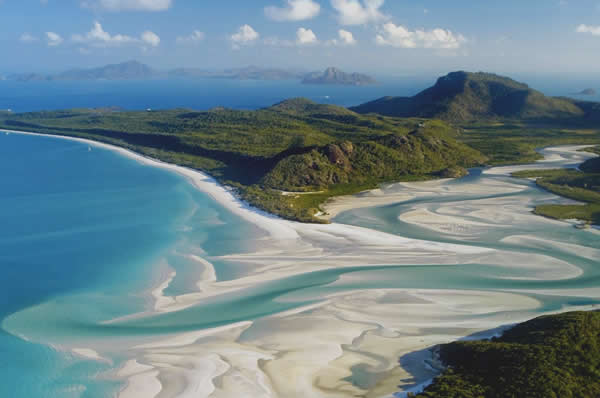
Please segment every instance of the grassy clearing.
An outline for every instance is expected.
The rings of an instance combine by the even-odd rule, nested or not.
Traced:
[[[536,170],[516,172],[513,176],[521,178],[537,178],[536,183],[541,187],[560,196],[583,202],[581,205],[541,205],[536,207],[534,211],[537,214],[548,217],[558,219],[577,219],[586,221],[595,224],[600,224],[600,174],[596,173],[581,172],[574,170],[559,169],[557,170]],[[582,164],[582,168],[587,169],[586,164],[592,164],[597,161],[593,159]]]
[[[515,121],[516,122],[507,122],[501,123],[481,123],[465,125],[459,139],[466,144],[478,150],[489,158],[488,165],[526,164],[534,162],[543,158],[535,149],[549,146],[573,144],[584,144],[597,145],[600,141],[600,129],[593,129],[587,128],[575,129],[568,127],[561,127],[557,124],[553,125],[527,123]]]

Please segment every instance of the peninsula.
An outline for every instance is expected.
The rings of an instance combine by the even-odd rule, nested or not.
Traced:
[[[462,176],[469,167],[531,162],[541,158],[535,149],[544,146],[566,144],[600,144],[600,131],[593,127],[600,118],[600,104],[547,96],[511,79],[487,73],[454,72],[439,79],[436,85],[411,98],[389,97],[349,109],[316,103],[302,98],[291,99],[257,111],[243,111],[220,108],[206,111],[179,109],[144,112],[132,112],[109,109],[84,109],[18,114],[0,113],[0,128],[88,138],[125,147],[154,158],[204,171],[236,190],[240,197],[259,208],[288,219],[306,222],[324,222],[321,205],[331,197],[350,194],[373,188],[383,182],[406,181]]]

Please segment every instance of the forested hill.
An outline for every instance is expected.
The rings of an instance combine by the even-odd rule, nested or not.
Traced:
[[[441,358],[449,368],[416,398],[505,398],[509,397],[550,398],[576,397],[585,398],[600,397],[600,312],[573,312],[557,315],[540,317],[518,325],[504,333],[502,337],[486,341],[457,342],[441,346],[440,351]]]
[[[481,153],[457,141],[458,130],[439,120],[399,119],[370,115],[361,115],[342,107],[323,105],[299,98],[285,101],[268,108],[255,111],[243,111],[220,108],[207,111],[194,111],[182,109],[144,112],[126,112],[109,109],[87,109],[17,114],[0,113],[0,128],[83,137],[119,145],[162,160],[202,170],[214,176],[222,182],[237,187],[241,196],[256,206],[287,218],[305,221],[318,221],[314,216],[319,210],[318,205],[333,195],[352,193],[375,186],[379,182],[405,179],[426,178],[480,164],[486,160]],[[319,195],[288,196],[280,191],[318,191]]]
[[[576,101],[568,98],[549,97],[523,84],[509,78],[483,72],[473,73],[460,71],[451,73],[438,79],[435,85],[412,97],[386,97],[351,108],[360,114],[375,113],[389,116],[409,117],[437,118],[457,123],[496,119],[541,120],[600,120],[600,112],[599,105],[591,102]]]

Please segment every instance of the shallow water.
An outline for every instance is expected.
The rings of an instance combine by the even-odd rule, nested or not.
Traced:
[[[263,389],[254,396],[283,396],[286,386],[275,385],[279,369],[305,363],[298,359],[277,365],[288,353],[298,351],[296,331],[303,330],[301,349],[311,355],[310,372],[294,371],[298,379],[332,371],[329,364],[343,359],[344,364],[351,363],[356,375],[345,379],[347,389],[368,390],[396,366],[394,345],[400,346],[403,336],[415,336],[427,344],[563,309],[600,305],[600,234],[573,228],[572,224],[545,219],[530,213],[535,204],[565,201],[539,189],[531,182],[505,176],[506,169],[476,170],[467,178],[437,182],[395,184],[382,189],[385,195],[400,193],[411,197],[386,206],[359,209],[340,214],[334,222],[386,232],[381,241],[366,230],[332,226],[304,226],[280,222],[300,234],[289,242],[267,233],[222,207],[178,176],[84,144],[46,138],[0,135],[2,187],[0,194],[0,264],[8,277],[1,282],[3,329],[8,332],[0,336],[3,352],[0,393],[16,397],[102,397],[117,394],[124,384],[108,371],[132,358],[167,373],[162,380],[174,379],[175,365],[164,365],[166,360],[183,361],[186,371],[198,357],[206,361],[196,373],[210,372],[207,363],[227,362],[221,386],[207,388],[227,396]],[[184,308],[153,314],[149,292],[175,272],[162,294],[170,298],[196,292],[205,267],[188,255],[201,256],[213,266],[217,280],[207,284],[204,292]],[[254,322],[233,336],[217,333],[205,340],[193,338],[194,357],[185,357],[182,349],[156,352],[138,347],[167,337],[245,322]],[[544,152],[551,160],[544,167],[573,167],[587,155],[561,149]],[[277,369],[257,368],[227,356],[234,346],[238,357],[269,358]],[[69,353],[71,349],[84,347],[96,349],[108,362],[85,361]],[[320,387],[298,381],[294,388],[299,397]],[[324,306],[288,315],[282,313],[315,304]],[[260,381],[264,372],[272,380],[271,393]],[[388,353],[375,353],[381,339],[387,341]],[[435,310],[420,312],[423,303],[436,304]],[[318,362],[333,346],[332,357]],[[436,309],[450,302],[448,312]],[[325,336],[348,333],[325,341]]]

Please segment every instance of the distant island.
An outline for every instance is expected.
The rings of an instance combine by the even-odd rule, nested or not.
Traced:
[[[591,88],[587,88],[577,93],[576,94],[576,95],[580,95],[593,96],[597,94],[597,92],[595,89]]]
[[[378,113],[386,116],[436,118],[455,123],[462,123],[486,120],[513,119],[534,121],[563,120],[600,120],[600,104],[559,97],[549,97],[525,84],[506,77],[489,73],[457,71],[439,78],[435,85],[411,97],[385,97],[351,108],[355,112],[363,114],[368,113]]]
[[[337,68],[329,67],[323,72],[309,72],[291,69],[269,68],[253,66],[220,70],[214,70],[198,68],[180,68],[164,71],[158,70],[137,61],[129,61],[121,63],[92,68],[85,68],[73,69],[55,74],[26,73],[20,74],[13,74],[6,77],[7,80],[26,82],[31,81],[91,80],[139,80],[177,78],[205,78],[243,80],[299,80],[304,84],[324,84],[359,86],[376,83],[372,77],[358,73],[346,73]]]
[[[322,73],[316,72],[306,75],[302,81],[303,84],[332,85],[349,85],[358,86],[371,85],[376,83],[375,79],[367,75],[358,73],[346,73],[335,67],[329,67]]]

